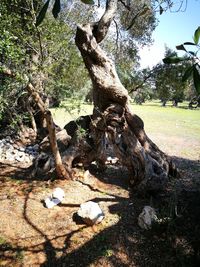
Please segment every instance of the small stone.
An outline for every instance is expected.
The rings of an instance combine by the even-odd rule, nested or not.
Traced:
[[[13,155],[6,155],[6,160],[11,161],[11,162],[15,161],[15,156]]]
[[[91,226],[92,225],[100,223],[104,218],[105,215],[104,214],[98,204],[94,202],[90,201],[89,201],[80,205],[80,208],[77,213],[83,220],[86,224]]]
[[[4,146],[6,150],[12,150],[13,148],[13,147],[10,143],[6,143]]]
[[[143,229],[147,229],[145,230],[151,229],[152,222],[156,220],[157,220],[157,218],[156,214],[155,209],[149,206],[144,206],[143,210],[140,214],[138,218],[138,225]]]
[[[63,200],[65,195],[64,191],[60,188],[57,188],[53,191],[52,196],[54,198],[56,198],[60,200],[61,202]]]
[[[44,201],[45,205],[47,208],[51,208],[57,205],[63,201],[65,195],[64,191],[60,188],[55,188],[51,196],[47,197]]]
[[[60,200],[51,198],[52,197],[47,197],[44,201],[45,205],[47,208],[51,208],[57,205],[61,202]]]
[[[6,155],[6,160],[11,161],[15,161],[15,155],[11,152],[13,151],[7,150],[9,151],[6,151],[5,157]]]

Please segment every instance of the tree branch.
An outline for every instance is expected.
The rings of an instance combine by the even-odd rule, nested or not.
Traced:
[[[26,87],[26,89],[30,94],[33,98],[35,102],[38,106],[42,113],[43,113],[47,123],[47,126],[49,134],[49,139],[53,155],[55,160],[56,170],[57,174],[59,178],[69,178],[70,174],[68,173],[63,165],[56,139],[55,125],[52,118],[51,112],[46,108],[45,104],[31,83],[29,83]]]
[[[105,12],[104,13],[99,21],[100,22],[95,23],[93,27],[93,34],[96,39],[97,43],[100,43],[105,37],[106,36],[111,23],[115,15],[117,8],[117,0],[108,0],[106,6]]]

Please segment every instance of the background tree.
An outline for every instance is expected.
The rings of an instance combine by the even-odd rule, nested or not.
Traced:
[[[75,24],[70,21],[66,22],[66,16],[60,16],[60,19],[56,21],[51,14],[47,13],[46,19],[40,29],[35,27],[36,14],[43,5],[43,1],[34,1],[30,0],[22,1],[13,1],[8,2],[2,0],[0,9],[1,17],[1,21],[0,25],[1,31],[0,52],[1,56],[0,60],[1,68],[1,85],[0,99],[1,103],[0,120],[3,125],[8,124],[15,130],[18,129],[19,124],[22,126],[30,121],[30,115],[26,106],[22,105],[22,96],[27,98],[27,92],[23,91],[28,79],[31,80],[38,92],[48,95],[51,99],[55,98],[58,104],[61,99],[77,94],[82,95],[81,89],[86,87],[88,83],[88,77],[80,56],[76,48],[72,37],[75,31]],[[71,20],[74,17],[80,18],[80,9],[77,13],[75,8],[71,15]],[[82,79],[77,79],[78,72]],[[63,5],[63,12],[65,12],[65,8]],[[3,118],[11,118],[6,120]]]
[[[198,27],[195,31],[194,33],[193,42],[186,42],[180,45],[177,45],[176,48],[178,50],[184,51],[185,53],[186,54],[182,57],[174,56],[169,56],[167,55],[162,61],[166,64],[183,64],[187,63],[187,67],[182,77],[183,82],[191,78],[192,76],[193,80],[194,86],[198,95],[200,94],[200,59],[198,55],[200,46],[199,41],[200,43],[200,27]]]
[[[182,102],[184,100],[186,88],[188,87],[188,83],[182,81],[182,77],[187,67],[187,65],[180,65],[176,66],[173,64],[168,65],[160,63],[155,67],[153,76],[155,80],[155,87],[157,96],[162,102],[163,106],[165,106],[166,102],[169,101],[173,101],[173,105],[176,106],[178,105],[178,102]],[[177,55],[176,53],[171,50],[167,48],[166,49],[165,54],[166,58],[167,56],[176,57]]]
[[[23,10],[22,7],[22,0],[21,2],[21,6],[16,3],[16,1],[1,1],[0,11],[1,17],[0,30],[1,34],[0,49],[0,70],[1,74],[0,93],[1,108],[0,113],[1,122],[4,124],[9,122],[14,130],[18,124],[22,127],[24,119],[27,119],[27,115],[26,111],[23,115],[19,108],[17,99],[18,100],[24,92],[22,89],[24,84],[23,77],[24,73],[27,73],[29,68],[30,48],[30,40],[34,35],[33,27],[28,21],[31,17],[30,12],[27,12],[27,8],[26,3],[23,3]]]

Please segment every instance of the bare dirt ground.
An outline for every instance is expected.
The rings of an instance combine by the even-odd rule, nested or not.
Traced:
[[[45,180],[41,177],[29,179],[30,169],[23,165],[13,165],[4,162],[0,164],[0,266],[92,266],[122,266],[153,266],[200,266],[200,168],[198,160],[181,158],[177,151],[171,150],[171,154],[179,157],[173,157],[181,171],[181,178],[177,180],[172,179],[166,191],[153,195],[139,195],[130,188],[126,171],[110,165],[104,173],[98,173],[95,168],[90,169],[90,174],[80,169],[77,177],[74,181]],[[76,213],[81,203],[89,200],[97,202],[105,213],[105,219],[98,225],[91,227],[87,226],[77,218]],[[154,225],[151,230],[141,230],[137,223],[138,216],[146,204],[154,207],[161,222]],[[65,192],[65,199],[61,204],[51,209],[44,208],[43,201],[56,187],[61,187]]]

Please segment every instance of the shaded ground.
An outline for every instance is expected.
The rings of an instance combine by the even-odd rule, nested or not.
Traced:
[[[166,191],[161,194],[153,196],[140,196],[135,193],[129,187],[126,171],[122,169],[118,170],[110,165],[105,173],[97,173],[93,167],[90,174],[81,170],[76,181],[46,181],[28,178],[30,171],[25,168],[1,163],[0,169],[0,266],[121,266],[200,266],[200,170],[199,161],[180,158],[174,158],[181,171],[181,179],[171,181]],[[106,216],[101,224],[91,227],[86,226],[76,218],[76,213],[81,203],[90,200],[98,202]],[[158,216],[162,220],[160,224],[155,224],[152,229],[148,231],[140,229],[137,223],[137,218],[144,205],[151,205],[157,209]],[[59,186],[64,189],[66,196],[62,204],[51,209],[45,209],[42,200],[51,193],[52,189]]]

